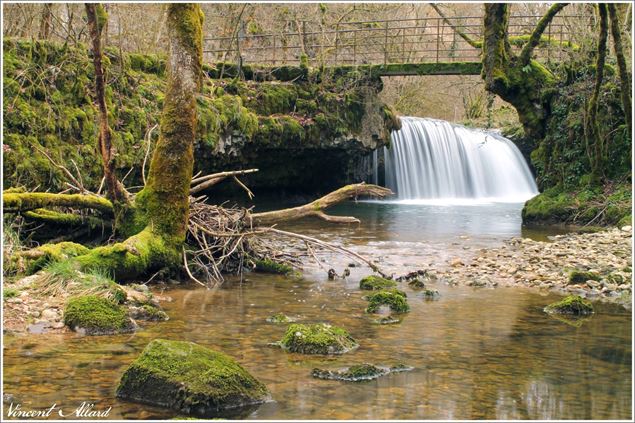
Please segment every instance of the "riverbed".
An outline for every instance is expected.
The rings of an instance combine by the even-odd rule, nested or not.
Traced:
[[[4,335],[4,390],[10,401],[22,403],[22,408],[60,406],[71,411],[83,401],[94,402],[99,409],[111,407],[109,419],[175,418],[175,412],[118,400],[113,396],[120,376],[151,339],[160,338],[191,341],[230,354],[270,388],[272,400],[255,409],[225,414],[219,417],[267,419],[625,419],[631,418],[631,312],[614,304],[595,303],[596,314],[574,326],[543,313],[543,307],[561,297],[554,293],[519,287],[486,288],[430,282],[428,287],[439,291],[439,298],[430,302],[404,285],[412,310],[396,325],[378,325],[364,311],[366,304],[357,283],[369,271],[360,265],[349,267],[350,257],[328,254],[320,264],[309,263],[302,278],[249,274],[244,279],[230,278],[218,289],[208,290],[188,285],[158,285],[153,289],[173,299],[162,304],[171,320],[161,323],[142,323],[142,329],[131,335],[85,337],[74,334]],[[361,203],[338,206],[330,213],[360,217],[361,225],[330,225],[318,220],[303,220],[283,227],[341,244],[375,258],[389,271],[446,266],[455,256],[467,260],[480,248],[498,248],[508,239],[522,236],[544,241],[561,230],[522,231],[519,204],[412,205]],[[281,311],[303,322],[328,322],[345,328],[360,342],[360,348],[343,356],[327,357],[290,354],[268,344],[280,340],[286,327],[266,322],[266,317]],[[414,367],[410,372],[390,374],[374,381],[355,383],[312,379],[313,367],[336,369],[365,362],[388,366],[401,363]],[[351,270],[349,278],[328,281],[325,269],[332,267],[340,274],[345,267]]]

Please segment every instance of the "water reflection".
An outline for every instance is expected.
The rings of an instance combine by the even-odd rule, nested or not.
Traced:
[[[324,272],[307,272],[302,279],[250,274],[242,283],[232,279],[215,291],[182,287],[166,291],[174,300],[164,305],[171,319],[159,324],[146,323],[141,331],[131,335],[84,337],[72,335],[5,336],[3,389],[26,407],[49,407],[54,401],[64,407],[76,407],[83,401],[97,402],[99,408],[113,406],[110,419],[174,418],[174,412],[118,400],[113,396],[120,376],[150,340],[158,337],[192,341],[230,354],[268,386],[274,399],[246,416],[253,419],[626,419],[631,416],[631,313],[609,304],[597,304],[597,313],[577,327],[563,323],[545,314],[541,308],[558,297],[517,288],[479,289],[433,285],[441,294],[439,301],[425,301],[405,286],[412,310],[398,325],[376,326],[364,312],[366,303],[356,285],[367,270],[357,267],[347,281],[327,282]],[[333,214],[360,216],[363,225],[328,225],[316,219],[289,223],[284,227],[352,246],[361,252],[380,254],[384,264],[439,263],[446,257],[483,246],[499,246],[503,239],[519,235],[520,205],[498,204],[477,207],[399,206],[388,204],[352,203],[334,207]],[[286,327],[265,322],[267,317],[277,312],[300,317],[303,322],[328,322],[346,327],[362,346],[350,354],[336,357],[315,357],[290,354],[267,344],[280,339]],[[391,374],[370,382],[352,383],[314,379],[310,375],[312,367],[337,368],[366,362],[387,366],[401,362],[416,367],[412,372]],[[347,257],[335,257],[338,268],[346,266]]]
[[[365,302],[353,284],[288,279],[254,275],[244,284],[229,282],[216,292],[194,289],[177,289],[166,292],[175,300],[165,306],[172,319],[162,324],[149,324],[138,334],[87,338],[70,335],[51,335],[44,337],[6,337],[4,389],[30,406],[44,407],[53,401],[67,405],[89,400],[113,406],[113,418],[169,418],[175,413],[114,399],[114,390],[120,374],[150,340],[159,337],[189,340],[229,353],[267,384],[275,401],[261,406],[247,417],[254,419],[489,419],[568,419],[627,418],[631,411],[631,352],[630,314],[608,305],[599,305],[599,313],[577,328],[565,325],[544,314],[541,308],[556,297],[544,297],[519,288],[479,289],[435,286],[441,293],[440,301],[426,302],[407,289],[412,309],[399,325],[383,326],[372,324],[363,312]],[[354,352],[340,357],[310,357],[287,353],[266,344],[281,338],[285,327],[265,322],[266,317],[278,311],[301,316],[303,321],[326,321],[346,327],[362,346]],[[398,373],[364,383],[346,383],[313,379],[309,374],[313,367],[335,368],[365,362],[388,365],[403,362],[416,367],[412,372]]]

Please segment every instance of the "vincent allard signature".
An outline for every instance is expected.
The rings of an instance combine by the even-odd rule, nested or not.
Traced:
[[[76,408],[72,410],[65,410],[60,406],[58,406],[56,402],[46,409],[23,409],[20,403],[15,404],[12,402],[9,406],[7,412],[7,417],[16,418],[47,418],[53,416],[65,417],[102,418],[107,418],[112,408],[111,406],[106,409],[96,409],[94,403],[83,402]]]

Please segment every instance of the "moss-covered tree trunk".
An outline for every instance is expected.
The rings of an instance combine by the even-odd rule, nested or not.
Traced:
[[[127,221],[123,222],[129,231],[138,232],[123,242],[111,246],[99,247],[76,259],[84,269],[101,268],[114,273],[117,278],[131,278],[157,268],[177,266],[180,262],[182,246],[186,236],[189,208],[189,190],[193,167],[193,148],[196,126],[196,99],[200,86],[202,59],[202,24],[203,16],[199,6],[195,4],[168,4],[167,28],[169,41],[168,74],[167,89],[161,121],[161,133],[153,154],[146,186],[136,197],[132,210],[126,214]]]
[[[523,48],[519,55],[515,55],[511,49],[508,32],[510,9],[510,5],[505,3],[489,3],[485,5],[483,52],[483,69],[482,74],[487,90],[497,95],[514,106],[518,113],[520,121],[523,125],[526,135],[531,139],[538,140],[544,136],[549,102],[548,93],[555,84],[555,79],[551,72],[532,58],[533,51],[540,41],[543,33],[553,18],[567,4],[554,4],[538,23],[530,37],[529,41]]]
[[[610,19],[610,26],[613,39],[615,55],[616,55],[621,88],[621,97],[625,119],[625,122],[629,130],[629,133],[632,134],[632,129],[631,125],[632,113],[631,92],[630,77],[626,62],[622,40],[622,34],[617,7],[616,4],[611,3],[607,5]]]
[[[606,4],[601,3],[597,5],[599,16],[599,35],[597,47],[596,74],[594,89],[588,105],[586,123],[587,153],[590,159],[592,176],[594,182],[598,182],[604,175],[605,158],[604,149],[604,141],[601,134],[597,116],[599,107],[599,95],[603,81],[606,56],[606,49],[608,34],[608,13]]]

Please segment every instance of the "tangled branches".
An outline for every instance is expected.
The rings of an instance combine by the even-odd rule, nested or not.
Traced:
[[[258,262],[266,261],[289,266],[298,267],[304,258],[311,257],[321,266],[315,252],[327,250],[345,254],[357,261],[366,264],[374,271],[388,277],[374,262],[344,247],[328,243],[319,239],[275,228],[276,223],[306,216],[325,215],[318,205],[325,207],[361,195],[370,195],[378,197],[389,195],[390,190],[372,185],[356,184],[344,187],[304,206],[272,212],[251,214],[251,209],[218,206],[205,203],[205,197],[191,198],[187,245],[193,246],[191,250],[183,253],[184,267],[191,279],[205,286],[215,285],[223,281],[223,274],[242,275],[244,269],[254,269]],[[358,223],[357,219],[340,216],[333,216],[328,221],[342,223]],[[201,275],[207,283],[201,282],[195,275]],[[264,222],[274,226],[264,226]]]

